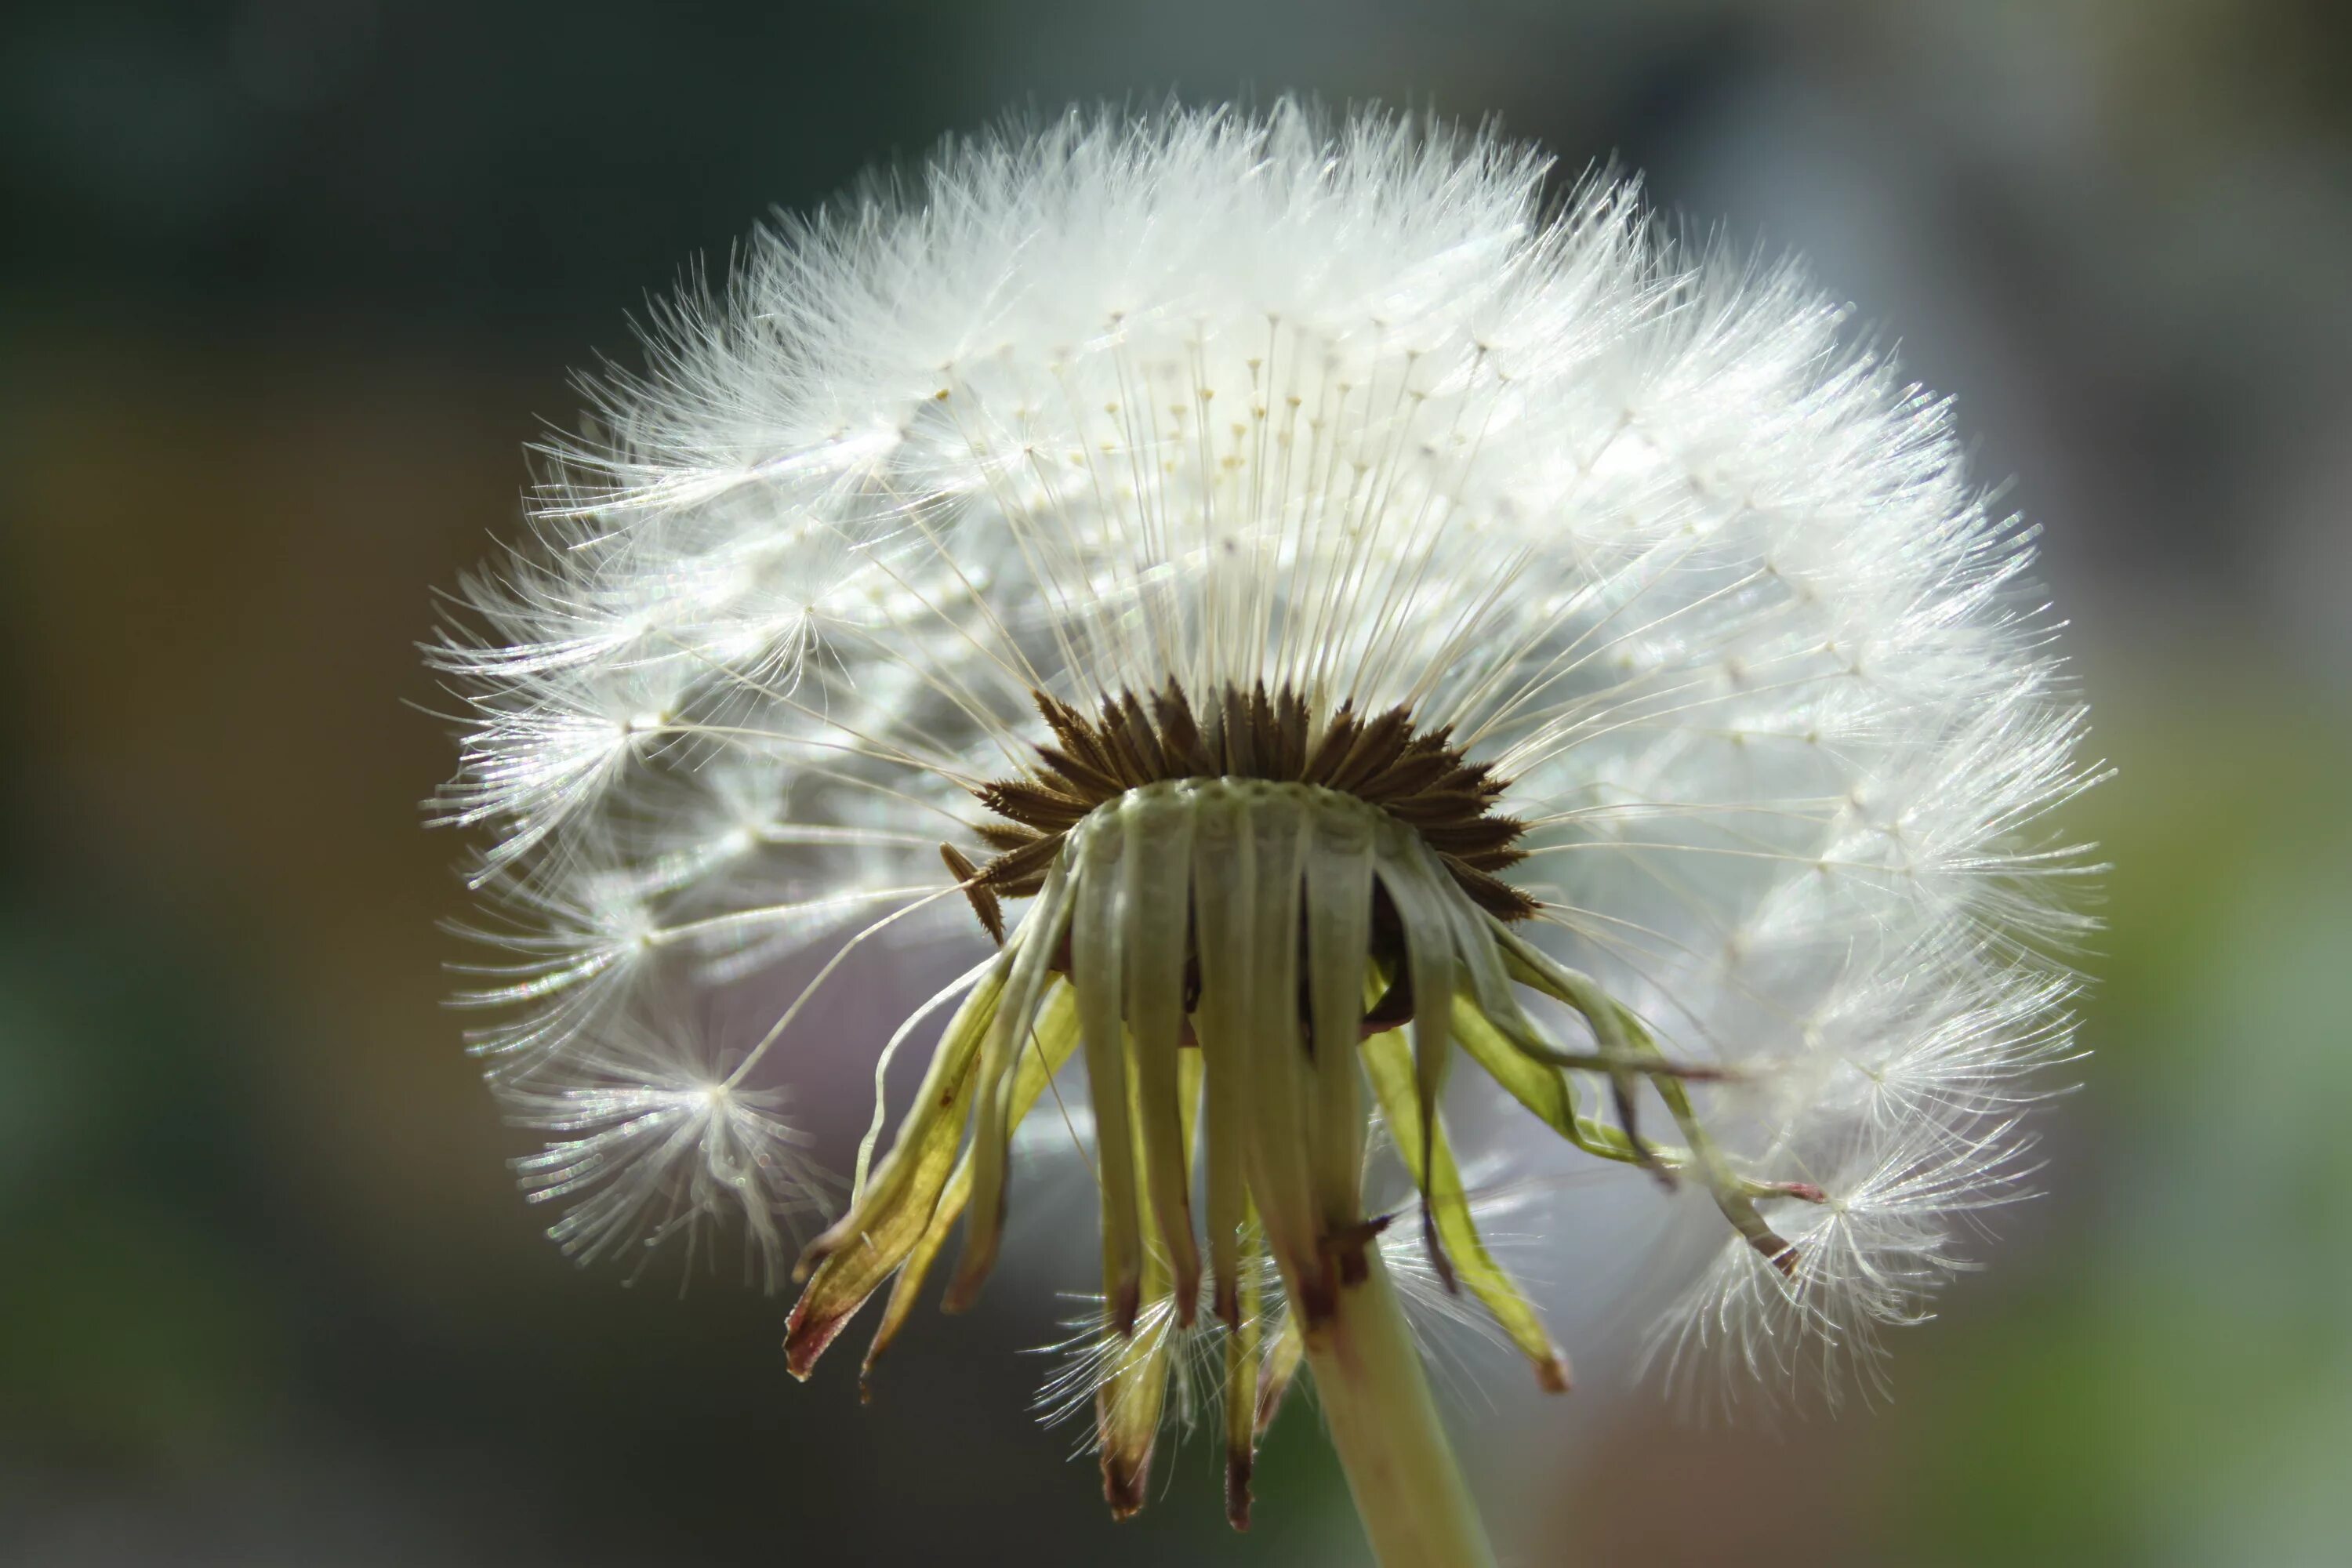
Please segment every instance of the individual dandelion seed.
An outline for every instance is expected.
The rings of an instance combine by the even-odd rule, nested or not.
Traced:
[[[475,710],[443,815],[485,834],[475,882],[511,931],[479,999],[509,1010],[478,1038],[499,1093],[559,1141],[525,1173],[544,1192],[593,1186],[559,1235],[583,1247],[693,1215],[783,1213],[808,1199],[802,1167],[776,1157],[749,1184],[737,1147],[789,1148],[774,1112],[635,1122],[629,1095],[714,1086],[740,1106],[837,1041],[805,1029],[809,997],[857,954],[961,931],[976,962],[943,992],[908,994],[876,1070],[937,1032],[927,1069],[886,1148],[880,1103],[843,1214],[803,1251],[785,1353],[800,1376],[886,1285],[869,1373],[962,1226],[945,1304],[968,1305],[992,1269],[1019,1184],[1013,1131],[1074,1063],[1101,1216],[1101,1314],[1072,1395],[1093,1409],[1110,1506],[1139,1507],[1162,1418],[1196,1353],[1216,1369],[1236,1523],[1263,1416],[1303,1368],[1383,1563],[1492,1562],[1400,1304],[1398,1247],[1450,1298],[1483,1310],[1551,1389],[1567,1367],[1535,1305],[1486,1243],[1440,1100],[1461,1058],[1522,1110],[1518,1128],[1705,1201],[1717,1256],[1650,1335],[1681,1376],[1724,1367],[1830,1388],[1960,1263],[1969,1217],[2015,1194],[2036,1069],[2070,1051],[2065,944],[2087,927],[2063,896],[2086,869],[2049,816],[2093,776],[2074,760],[2083,727],[2023,580],[2031,540],[1969,487],[1942,405],[1901,382],[1794,273],[1682,250],[1655,233],[1629,187],[1592,180],[1548,206],[1542,158],[1510,143],[1370,112],[1336,121],[1287,106],[1086,116],[949,146],[920,175],[761,235],[717,293],[693,287],[655,317],[646,374],[593,382],[590,433],[551,447],[530,549],[467,587],[436,658]],[[760,1027],[714,1058],[655,1003],[682,984],[765,1001]],[[1414,1186],[1405,1211],[1367,1205],[1365,1156],[1378,1131]],[[772,988],[793,963],[817,967],[782,1006]]]
[[[785,1096],[780,1089],[749,1089],[641,1024],[624,1021],[605,1033],[572,1043],[561,1082],[512,1084],[506,1096],[512,1121],[560,1135],[540,1152],[515,1162],[522,1186],[531,1201],[570,1201],[565,1214],[550,1230],[565,1252],[587,1261],[639,1249],[641,1268],[649,1258],[644,1250],[682,1233],[690,1250],[716,1220],[733,1219],[741,1225],[747,1262],[772,1290],[785,1249],[781,1226],[813,1211],[827,1183],[803,1152],[808,1140],[781,1115]]]

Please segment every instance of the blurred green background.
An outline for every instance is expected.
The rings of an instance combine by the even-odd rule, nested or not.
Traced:
[[[2339,1139],[2352,1067],[2352,23],[2337,0],[1969,0],[1966,3],[1032,4],[632,6],[371,0],[17,5],[0,33],[0,1562],[26,1564],[709,1564],[760,1562],[1338,1564],[1362,1560],[1338,1476],[1303,1413],[1276,1429],[1251,1536],[1224,1539],[1213,1454],[1188,1447],[1139,1522],[1110,1525],[1071,1436],[1026,1418],[1051,1289],[1002,1276],[983,1313],[910,1331],[871,1408],[844,1366],[793,1386],[777,1350],[782,1305],[721,1284],[688,1295],[572,1269],[538,1236],[502,1165],[513,1152],[442,1007],[457,843],[422,832],[417,810],[453,757],[412,645],[432,624],[428,595],[514,526],[524,441],[572,409],[563,371],[629,344],[624,319],[697,254],[715,259],[771,204],[799,205],[1012,105],[1291,89],[1433,108],[1645,172],[1659,203],[1738,240],[1805,251],[1828,288],[1899,331],[1911,373],[1958,397],[1985,474],[2047,528],[2045,574],[2117,776],[2074,814],[2115,860],[2079,1091],[2046,1118],[2049,1196],[2007,1216],[1993,1263],[1899,1346],[1891,1405],[1765,1429],[1695,1429],[1586,1354],[1590,1389],[1549,1404],[1507,1374],[1460,1400],[1509,1563],[2330,1565],[2352,1562],[2352,1145]]]

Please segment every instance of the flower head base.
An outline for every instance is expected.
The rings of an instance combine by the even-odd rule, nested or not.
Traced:
[[[786,1346],[802,1376],[872,1291],[895,1271],[894,1308],[920,1285],[947,1225],[969,1221],[947,1307],[968,1305],[994,1262],[1004,1218],[1013,1129],[1076,1041],[1082,1045],[1095,1130],[1108,1326],[1122,1342],[1150,1322],[1141,1345],[1108,1358],[1099,1412],[1107,1490],[1115,1510],[1139,1506],[1174,1324],[1189,1327],[1202,1293],[1202,1228],[1213,1312],[1238,1338],[1261,1247],[1277,1270],[1297,1333],[1311,1342],[1333,1316],[1343,1289],[1364,1286],[1385,1216],[1365,1212],[1368,1086],[1420,1192],[1423,1241],[1439,1279],[1475,1292],[1555,1392],[1568,1387],[1566,1360],[1477,1234],[1436,1108],[1457,1045],[1570,1142],[1602,1157],[1700,1173],[1741,1236],[1788,1272],[1797,1255],[1756,1213],[1759,1194],[1819,1196],[1802,1184],[1757,1184],[1717,1157],[1680,1079],[1710,1074],[1672,1066],[1623,1006],[1509,931],[1534,910],[1485,868],[1509,865],[1519,825],[1486,811],[1504,787],[1398,710],[1365,724],[1343,710],[1318,725],[1304,699],[1227,692],[1205,731],[1172,684],[1150,721],[1134,698],[1104,701],[1099,727],[1045,698],[1039,705],[1057,736],[1034,780],[984,786],[981,798],[1025,826],[983,831],[1003,853],[964,882],[992,932],[998,890],[1037,898],[945,1036],[892,1152],[844,1218],[809,1247]],[[1531,1022],[1517,998],[1522,985],[1575,1009],[1591,1030],[1591,1048],[1564,1051]],[[1635,1132],[1633,1086],[1654,1079],[1690,1146],[1661,1152]],[[1613,1085],[1622,1121],[1613,1127],[1579,1113],[1570,1068],[1601,1072]],[[1245,1342],[1228,1363],[1227,1408],[1255,1411],[1259,1368]],[[1254,1426],[1228,1461],[1244,1510]],[[868,1367],[904,1319],[887,1314]]]
[[[1419,1191],[1419,1254],[1558,1384],[1565,1366],[1532,1304],[1481,1242],[1438,1101],[1457,1054],[1525,1110],[1511,1154],[1572,1149],[1706,1194],[1717,1259],[1653,1334],[1685,1371],[1703,1353],[1784,1380],[1831,1379],[1962,1261],[1955,1229],[2014,1192],[2033,1070],[2071,1049],[2063,946],[2088,926],[2063,896],[2087,868],[2048,822],[2094,775],[2073,760],[2083,725],[2022,584],[2031,543],[1968,483],[1945,408],[1843,337],[1840,315],[1798,279],[1668,244],[1626,189],[1591,182],[1550,206],[1536,153],[1372,113],[1335,123],[1285,107],[1089,118],[948,149],[921,183],[761,237],[720,296],[688,295],[656,319],[648,374],[597,386],[594,433],[558,447],[533,514],[542,546],[466,593],[473,620],[435,652],[477,712],[443,816],[487,833],[475,882],[510,914],[509,957],[474,999],[513,1010],[479,1039],[499,1093],[559,1140],[530,1178],[583,1204],[566,1241],[674,1232],[638,1215],[784,1213],[810,1197],[765,1093],[820,1037],[802,1026],[810,996],[849,960],[910,934],[1000,945],[894,1037],[961,998],[893,1144],[805,1256],[789,1360],[801,1373],[886,1284],[878,1351],[963,1223],[949,1304],[969,1301],[998,1255],[1015,1126],[1066,1064],[1082,1059],[1096,1131],[1107,1344],[1097,1405],[1113,1506],[1139,1500],[1177,1341],[1220,1340],[1235,1476],[1271,1395],[1305,1366],[1391,1563],[1480,1561],[1484,1550],[1394,1300],[1389,1216],[1364,1203],[1365,1155],[1379,1124]],[[715,1077],[660,998],[730,987],[760,1025]],[[788,1000],[762,988],[792,960],[815,976]],[[1252,1292],[1288,1302],[1276,1333]]]
[[[1173,679],[1146,704],[1129,692],[1102,701],[1096,721],[1042,692],[1034,696],[1056,743],[1040,748],[1041,771],[982,788],[977,797],[1008,824],[982,826],[981,835],[1001,852],[985,868],[966,869],[963,883],[985,928],[1001,942],[1004,931],[996,896],[1026,896],[1038,890],[1059,837],[1092,810],[1143,784],[1184,779],[1238,778],[1303,784],[1354,795],[1412,827],[1472,900],[1503,920],[1525,920],[1537,911],[1532,899],[1493,875],[1522,860],[1522,825],[1493,809],[1507,786],[1451,745],[1446,732],[1416,733],[1409,711],[1397,707],[1367,722],[1343,704],[1328,722],[1318,722],[1307,699],[1287,688],[1270,699],[1263,685],[1249,693],[1227,687],[1202,714]]]

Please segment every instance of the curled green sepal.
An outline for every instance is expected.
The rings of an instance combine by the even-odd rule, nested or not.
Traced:
[[[794,1271],[806,1284],[787,1321],[787,1370],[802,1380],[866,1300],[895,1271],[923,1237],[955,1161],[972,1093],[978,1055],[996,1019],[1009,969],[1002,961],[984,974],[948,1024],[891,1149],[851,1211],[807,1247]]]
[[[1604,1140],[1579,1143],[1612,1158],[1627,1158],[1662,1171],[1685,1162],[1700,1173],[1719,1210],[1748,1245],[1785,1274],[1794,1273],[1797,1258],[1795,1247],[1772,1230],[1753,1202],[1759,1191],[1812,1197],[1812,1189],[1761,1187],[1732,1170],[1697,1117],[1685,1083],[1671,1074],[1655,1074],[1649,1079],[1687,1141],[1687,1152],[1656,1150],[1642,1142],[1628,1124],[1622,1132],[1622,1153]],[[1664,1059],[1653,1036],[1639,1016],[1607,994],[1596,980],[1561,964],[1513,932],[1498,926],[1499,941],[1512,978],[1565,1004],[1587,1018],[1609,1057],[1640,1070],[1643,1064]]]
[[[1173,1356],[1193,1314],[1182,1310],[1176,1295],[1181,1286],[1165,1250],[1147,1245],[1142,1257],[1140,1309],[1127,1326],[1116,1322],[1108,1301],[1104,1330],[1107,1370],[1096,1390],[1097,1429],[1105,1499],[1115,1520],[1131,1518],[1144,1504],[1152,1458],[1162,1424]],[[1188,1141],[1201,1089],[1202,1068],[1195,1051],[1176,1063],[1174,1132],[1180,1152]],[[1135,1163],[1139,1186],[1152,1155],[1141,1140],[1135,1141],[1129,1156]],[[1130,1114],[1139,1122],[1143,1085],[1129,1078]],[[1190,1286],[1197,1301],[1198,1274]]]
[[[1361,1048],[1362,1058],[1396,1148],[1423,1194],[1425,1206],[1460,1284],[1469,1289],[1533,1366],[1539,1383],[1549,1392],[1566,1392],[1570,1384],[1567,1361],[1521,1289],[1490,1253],[1477,1231],[1455,1160],[1439,1117],[1424,1126],[1413,1058],[1402,1037],[1393,1030],[1367,1038]]]
[[[957,1163],[923,1232],[900,1266],[861,1369],[861,1391],[869,1394],[873,1370],[911,1313],[929,1272],[969,1201],[971,1184],[971,1155],[968,1148]],[[1079,1038],[1078,1015],[1071,988],[1064,984],[1051,993],[1036,1024],[1030,1049],[1023,1053],[1016,1068],[1011,1097],[1012,1122],[1017,1126],[1075,1050]]]
[[[1174,1343],[1182,1330],[1178,1322],[1171,1288],[1171,1277],[1163,1254],[1156,1247],[1147,1249],[1142,1273],[1142,1302],[1131,1332],[1122,1335],[1108,1321],[1104,1329],[1108,1365],[1096,1391],[1097,1430],[1105,1500],[1115,1520],[1127,1520],[1143,1508],[1153,1455],[1162,1421]]]
[[[1284,1314],[1279,1331],[1266,1352],[1259,1373],[1257,1396],[1254,1420],[1255,1435],[1261,1441],[1280,1410],[1304,1361],[1305,1343],[1297,1315]]]
[[[1529,1111],[1580,1150],[1610,1160],[1639,1165],[1642,1157],[1619,1128],[1579,1111],[1573,1084],[1568,1074],[1554,1063],[1528,1052],[1519,1039],[1501,1027],[1470,997],[1457,993],[1454,1004],[1454,1034],[1466,1055]],[[1652,1156],[1671,1170],[1690,1163],[1686,1150],[1653,1148]]]
[[[1224,1435],[1226,1449],[1225,1504],[1228,1521],[1236,1531],[1248,1530],[1253,1507],[1252,1481],[1259,1426],[1258,1411],[1264,1347],[1262,1246],[1252,1215],[1242,1243],[1243,1256],[1249,1260],[1240,1272],[1237,1283],[1237,1323],[1224,1335]]]
[[[1048,986],[1058,983],[1053,972],[1056,953],[1071,921],[1074,887],[1067,855],[1055,859],[1035,902],[1002,956],[1008,966],[1003,998],[981,1050],[972,1113],[972,1184],[961,1254],[943,1297],[942,1310],[961,1312],[971,1304],[992,1267],[1002,1238],[1005,1218],[1014,1071]]]

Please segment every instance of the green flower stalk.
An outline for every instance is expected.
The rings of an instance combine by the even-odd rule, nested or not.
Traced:
[[[2091,776],[2073,759],[2082,723],[2018,585],[2031,550],[1965,483],[1944,412],[1859,350],[1797,278],[1685,256],[1656,237],[1627,190],[1592,182],[1549,208],[1535,153],[1374,114],[1329,123],[1286,105],[1263,119],[1220,111],[1089,118],[948,149],[910,195],[880,192],[761,237],[717,298],[690,293],[656,321],[648,374],[597,384],[592,434],[552,449],[531,549],[478,583],[436,657],[477,710],[444,814],[488,834],[475,875],[508,956],[467,1000],[504,1009],[476,1038],[496,1091],[549,1145],[520,1166],[567,1250],[604,1257],[740,1218],[750,1264],[781,1276],[792,1222],[824,1201],[785,1100],[810,996],[863,952],[961,942],[979,962],[898,1027],[875,1069],[929,1040],[930,1061],[878,1160],[882,1104],[839,1216],[800,1252],[786,1362],[802,1377],[877,1294],[868,1375],[936,1276],[950,1310],[982,1291],[1029,1181],[1014,1132],[1045,1096],[1082,1097],[1099,1224],[1100,1306],[1066,1391],[1092,1408],[1108,1506],[1133,1514],[1195,1365],[1215,1366],[1231,1521],[1248,1523],[1255,1450],[1290,1387],[1309,1381],[1378,1558],[1391,1568],[1494,1561],[1405,1316],[1405,1280],[1474,1304],[1554,1393],[1570,1373],[1538,1302],[1489,1248],[1446,1110],[1465,1095],[1510,1107],[1503,1156],[1583,1159],[1691,1199],[1715,1256],[1647,1340],[1680,1378],[1723,1365],[1803,1393],[1876,1372],[1876,1331],[1919,1318],[1970,1215],[2014,1196],[2034,1071],[2070,1050],[2067,889],[2083,866],[2042,825]],[[678,995],[725,995],[748,1036],[680,1027]],[[772,975],[798,958],[815,976],[781,1008]],[[1367,1198],[1390,1166],[1410,1184],[1402,1208]]]

